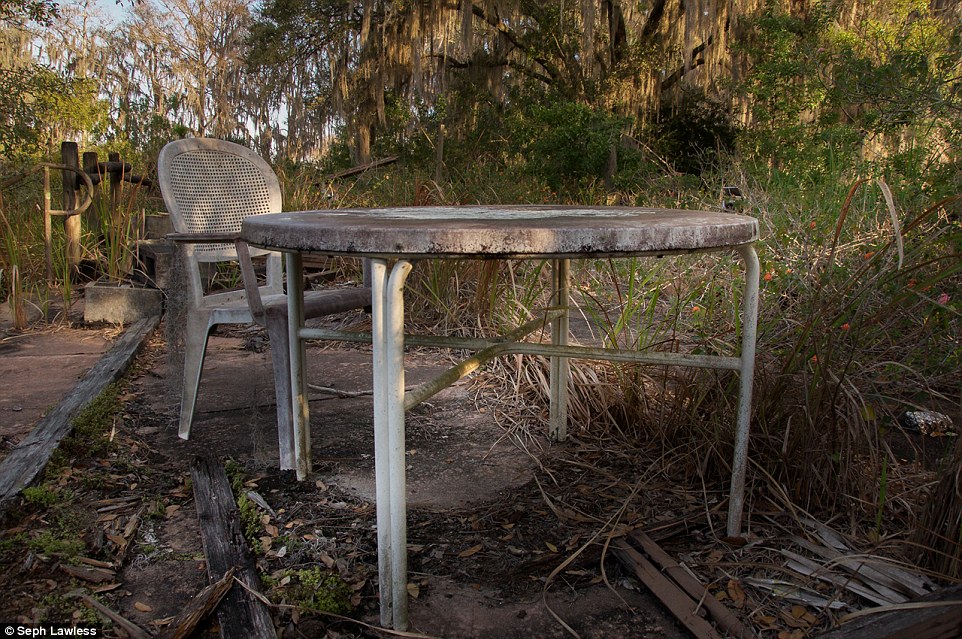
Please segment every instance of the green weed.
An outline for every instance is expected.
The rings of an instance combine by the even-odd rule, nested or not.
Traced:
[[[45,485],[44,486],[30,487],[25,488],[21,493],[26,503],[44,508],[48,508],[52,506],[60,500],[61,496],[57,490]]]
[[[247,496],[247,491],[244,485],[244,471],[240,464],[231,459],[225,463],[225,472],[231,484],[237,505],[242,530],[245,538],[254,554],[261,554],[263,550],[260,540],[263,528],[261,521],[261,514],[257,507]]]
[[[56,593],[52,593],[45,596],[39,603],[38,610],[38,621],[49,623],[66,623],[75,624],[79,623],[102,626],[104,622],[93,609],[80,604],[80,600]]]
[[[86,545],[74,535],[50,530],[44,530],[29,539],[26,546],[36,552],[43,555],[57,555],[68,559],[83,554]]]
[[[350,587],[338,574],[319,567],[294,571],[292,575],[296,580],[296,584],[290,587],[289,594],[292,603],[307,611],[343,615],[348,614],[352,611]]]
[[[72,422],[73,428],[72,434],[61,442],[48,467],[54,471],[69,462],[70,457],[77,454],[94,455],[103,455],[110,451],[115,445],[111,440],[110,434],[120,411],[120,388],[118,384],[112,384],[80,411]]]

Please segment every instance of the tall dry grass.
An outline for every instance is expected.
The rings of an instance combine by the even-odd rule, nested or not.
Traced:
[[[954,197],[922,206],[906,202],[881,179],[852,179],[809,191],[769,181],[761,184],[738,171],[726,177],[742,190],[741,212],[758,218],[761,226],[762,292],[751,440],[750,494],[759,500],[774,494],[811,513],[844,513],[853,531],[882,536],[906,530],[924,505],[924,490],[905,497],[895,475],[907,472],[902,450],[892,446],[908,441],[898,425],[898,416],[908,409],[939,410],[959,418],[962,348],[958,290],[962,290],[962,233],[959,223],[960,200]],[[644,349],[730,354],[740,330],[741,267],[733,256],[720,254],[665,260],[590,261],[575,265],[572,299],[576,337],[586,343]],[[674,456],[674,466],[694,483],[723,485],[729,477],[738,382],[736,373],[622,364],[575,362],[570,383],[570,429],[577,434],[606,437],[630,447]],[[424,327],[450,334],[493,334],[531,318],[548,303],[548,269],[533,262],[449,262],[420,263],[410,278],[409,316]],[[311,200],[320,190],[310,188],[287,199],[291,208],[521,202],[551,199],[538,185],[485,173],[483,181],[463,180],[439,184],[396,166],[335,187],[336,200]],[[513,396],[528,419],[547,403],[547,363],[539,358],[510,357],[491,364],[486,382]],[[696,192],[620,193],[616,201],[718,208],[714,187]],[[600,189],[579,194],[581,203],[605,203],[612,198]],[[506,417],[519,429],[531,421]]]

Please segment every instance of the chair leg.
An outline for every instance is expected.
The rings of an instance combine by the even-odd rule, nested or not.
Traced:
[[[291,375],[290,364],[290,341],[286,309],[279,313],[271,307],[266,314],[266,325],[269,337],[275,388],[280,466],[281,471],[296,469],[295,452],[295,437],[292,413]]]
[[[550,402],[549,407],[549,440],[561,442],[567,438],[568,399],[568,384],[570,376],[569,359],[560,357],[551,357],[549,375]],[[552,306],[566,309],[566,314],[552,321],[551,328],[552,345],[567,346],[569,338],[569,322],[567,311],[570,301],[569,293],[570,279],[570,259],[552,260]]]
[[[208,337],[211,329],[210,318],[206,315],[195,315],[187,317],[186,338],[184,360],[184,374],[180,414],[179,437],[185,440],[189,438],[198,391],[207,345]]]

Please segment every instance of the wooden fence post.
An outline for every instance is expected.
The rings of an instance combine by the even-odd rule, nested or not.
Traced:
[[[122,224],[122,184],[124,176],[124,168],[121,160],[120,153],[113,152],[108,154],[108,160],[112,167],[109,173],[110,177],[110,211],[111,227],[114,229],[120,229]]]
[[[99,238],[102,234],[99,205],[100,205],[100,190],[98,187],[93,194],[93,204],[84,212],[88,230],[93,233]],[[97,152],[84,152],[82,157],[84,172],[91,176],[95,185],[99,184],[102,178],[98,164],[99,159]]]
[[[79,271],[79,266],[81,259],[81,220],[79,214],[64,218],[66,242],[65,250],[70,271],[65,277],[74,277]],[[76,173],[64,169],[62,173],[63,193],[63,210],[74,210],[77,205],[77,187],[78,181]],[[78,144],[74,142],[62,142],[61,151],[62,164],[80,168]]]

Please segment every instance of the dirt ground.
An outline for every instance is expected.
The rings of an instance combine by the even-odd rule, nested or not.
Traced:
[[[255,329],[218,333],[212,338],[190,441],[177,438],[179,372],[171,363],[162,329],[153,336],[118,390],[121,406],[106,431],[65,441],[42,483],[9,517],[0,539],[0,621],[105,621],[89,604],[90,598],[151,633],[161,631],[208,582],[189,469],[197,455],[213,455],[226,464],[247,500],[248,527],[276,627],[282,637],[386,637],[378,622],[371,397],[345,398],[318,391],[310,397],[314,473],[303,483],[278,470],[271,368],[263,334]],[[658,452],[646,448],[614,450],[576,430],[565,444],[551,444],[543,437],[543,407],[510,405],[491,392],[483,377],[457,384],[407,415],[411,632],[434,637],[690,637],[653,595],[609,553],[608,541],[632,529],[644,529],[762,636],[786,639],[810,636],[834,623],[833,613],[749,588],[745,577],[781,575],[780,562],[760,546],[782,543],[793,533],[786,512],[760,495],[750,503],[748,543],[728,544],[723,538],[725,485],[691,488],[693,469],[661,467]],[[0,371],[8,387],[0,400],[4,456],[40,414],[70,387],[90,357],[107,348],[116,331],[87,329],[4,336]],[[312,383],[350,392],[370,390],[370,354],[364,347],[311,348],[309,374]],[[306,585],[319,568],[341,580],[345,604],[336,615],[320,612]],[[407,355],[407,385],[423,381],[450,364],[439,352],[419,351]],[[53,361],[27,357],[45,347]],[[57,357],[56,340],[68,355]],[[124,637],[116,622],[110,632]],[[211,620],[201,634],[215,631]]]
[[[190,487],[190,464],[196,455],[214,454],[241,474],[245,488],[262,496],[273,512],[260,511],[258,563],[283,636],[382,636],[368,627],[298,608],[297,573],[321,564],[339,573],[350,588],[353,607],[348,616],[371,626],[378,626],[373,488],[373,421],[370,395],[346,400],[323,392],[311,397],[314,473],[306,483],[278,470],[271,368],[261,333],[241,331],[212,337],[191,439],[176,438],[178,402],[162,331],[157,331],[120,388],[123,409],[114,419],[107,447],[69,440],[42,484],[70,503],[22,503],[3,535],[4,596],[0,620],[99,620],[73,596],[92,595],[122,616],[150,631],[161,629],[207,583],[202,542]],[[437,637],[564,637],[566,624],[583,637],[687,637],[654,597],[610,559],[602,563],[598,545],[591,545],[555,577],[551,573],[589,539],[597,523],[564,526],[542,494],[542,483],[563,478],[540,475],[558,452],[539,436],[522,443],[496,423],[497,402],[487,405],[467,381],[445,391],[408,415],[411,631]],[[5,422],[4,455],[27,431],[25,420],[51,406],[109,344],[116,331],[61,329],[5,341],[4,377],[35,388],[41,351],[61,363],[41,394],[9,389],[0,410],[25,419]],[[310,379],[346,392],[370,390],[370,354],[362,348],[311,349]],[[448,362],[435,353],[415,353],[407,361],[407,382],[412,385],[441,370]],[[595,490],[576,481],[565,489],[589,494]],[[80,540],[81,548],[65,548],[66,542]]]

